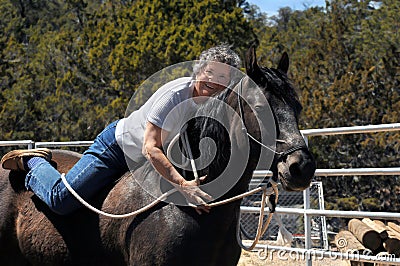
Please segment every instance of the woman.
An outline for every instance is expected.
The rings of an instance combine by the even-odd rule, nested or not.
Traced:
[[[145,158],[149,161],[162,177],[169,181],[184,195],[188,202],[196,205],[195,209],[199,214],[210,211],[205,200],[211,200],[210,196],[199,188],[195,180],[187,181],[178,173],[163,151],[163,143],[175,135],[174,129],[180,128],[182,114],[194,112],[197,105],[225,89],[231,81],[231,67],[237,68],[241,65],[239,56],[226,45],[221,45],[209,49],[201,53],[198,63],[194,66],[192,78],[182,78],[169,82],[156,91],[142,107],[126,118],[114,122],[107,126],[96,138],[93,143],[66,175],[66,179],[75,191],[84,198],[89,198],[96,194],[100,189],[114,181],[114,176],[119,176],[129,170],[133,170],[140,166]],[[13,170],[28,171],[24,181],[27,189],[32,191],[56,213],[66,215],[78,209],[81,205],[67,189],[61,179],[61,175],[49,162],[51,158],[51,151],[47,149],[36,149],[32,150],[13,150],[2,157],[1,162],[3,168]]]

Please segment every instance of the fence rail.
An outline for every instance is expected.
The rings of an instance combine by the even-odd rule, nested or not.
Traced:
[[[369,125],[363,126],[341,127],[333,128],[313,129],[301,130],[302,134],[307,137],[314,136],[340,135],[346,134],[369,133],[386,132],[395,131],[399,131],[400,129],[400,123],[391,123],[391,124]]]
[[[325,177],[332,176],[343,176],[366,175],[400,175],[400,167],[390,167],[386,168],[362,168],[340,169],[316,169],[315,174],[315,176]],[[272,172],[268,170],[255,170],[253,176],[255,178],[262,178],[265,176],[271,176]]]
[[[32,149],[34,147],[35,143],[34,141],[30,140],[20,140],[18,141],[0,141],[0,146],[26,146],[29,148],[27,149]]]
[[[89,146],[94,142],[92,141],[71,141],[69,142],[36,142],[35,144],[35,148],[46,147],[60,147],[65,146],[74,147]]]

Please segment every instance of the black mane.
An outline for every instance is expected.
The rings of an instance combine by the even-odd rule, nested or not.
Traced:
[[[208,175],[208,180],[212,180],[223,172],[230,157],[231,149],[229,134],[227,130],[220,122],[212,117],[217,117],[223,119],[227,119],[225,108],[225,104],[228,96],[230,95],[231,89],[226,89],[214,97],[218,100],[216,101],[207,101],[199,106],[194,118],[189,121],[186,128],[194,159],[199,158],[204,161],[211,161],[212,147],[210,142],[205,142],[204,146],[199,147],[200,140],[207,138],[211,138],[216,145],[216,155],[211,164],[210,164],[205,168],[198,171],[200,176]],[[192,176],[191,172],[188,176]],[[187,170],[185,175],[188,175]]]
[[[217,117],[226,121],[229,119],[226,115],[225,106],[227,99],[232,90],[228,88],[214,97],[218,100],[216,101],[207,101],[199,105],[195,115],[187,124],[186,130],[194,159],[201,158],[202,161],[206,162],[213,161],[207,167],[199,170],[199,176],[207,175],[207,181],[210,181],[217,177],[222,173],[226,166],[231,154],[231,145],[228,131],[220,122],[212,117]],[[216,155],[212,160],[212,147],[210,142],[204,142],[205,145],[199,147],[200,141],[205,138],[211,138],[216,145]],[[192,171],[182,171],[186,179],[193,179],[193,175]]]
[[[298,94],[295,89],[291,81],[286,74],[279,70],[272,68],[262,67],[260,68],[264,75],[262,77],[266,80],[262,80],[262,83],[266,85],[268,91],[279,97],[291,107],[295,112],[298,117],[302,109],[302,106],[299,100]]]

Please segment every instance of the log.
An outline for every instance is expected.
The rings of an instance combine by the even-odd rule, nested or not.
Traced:
[[[359,251],[359,254],[363,254],[364,250],[367,250],[365,246],[349,231],[343,230],[338,233],[335,237],[335,244],[340,251],[346,253],[344,252],[353,251]]]
[[[380,229],[378,230],[385,229],[387,236],[383,241],[383,246],[388,253],[396,255],[397,257],[400,256],[400,233],[394,230],[390,227],[385,225],[382,221],[376,220],[375,220],[371,222],[377,226],[375,227]],[[363,221],[364,223],[364,218]]]
[[[354,235],[366,248],[370,249],[374,253],[380,249],[382,245],[382,240],[378,232],[374,230],[370,227],[358,219],[351,219],[349,223],[348,224],[348,228],[350,232],[354,234]]]
[[[383,244],[383,246],[388,253],[393,254],[397,257],[399,257],[400,255],[400,233],[393,229],[394,228],[388,225],[390,224],[395,227],[397,225],[390,222],[389,222],[387,227],[386,228],[388,235],[388,239],[385,240]],[[385,223],[382,222],[377,220],[374,220],[374,222],[381,225]]]
[[[388,234],[387,229],[385,224],[379,221],[374,220],[374,221],[368,218],[363,218],[362,221],[364,223],[371,228],[377,232],[383,241],[388,238]]]
[[[388,226],[387,227],[388,236],[391,238],[396,238],[400,240],[400,233],[397,233],[399,232],[393,230],[393,229]]]
[[[400,255],[400,240],[396,238],[393,238],[389,237],[384,241],[383,246],[388,253],[393,254],[397,257],[399,257]]]
[[[395,223],[391,222],[388,222],[388,226],[395,231],[396,231],[400,233],[400,226]]]
[[[360,254],[364,254],[366,255],[372,252],[364,246],[350,231],[343,230],[338,233],[335,237],[334,242],[340,252],[345,253]],[[364,262],[347,260],[344,262],[349,266],[371,266],[374,264]]]

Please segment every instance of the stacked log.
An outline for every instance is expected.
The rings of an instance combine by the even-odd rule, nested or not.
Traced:
[[[353,219],[349,221],[348,226],[349,231],[353,233],[360,242],[367,248],[374,252],[378,251],[381,247],[382,243],[382,240],[380,234],[368,225],[363,222],[357,219]]]
[[[351,219],[348,224],[348,230],[344,230],[335,236],[335,243],[338,248],[338,250],[344,253],[354,253],[368,255],[378,255],[385,254],[389,258],[394,256],[396,257],[400,257],[400,225],[390,222],[386,224],[377,220],[372,220],[368,218],[361,219],[363,220],[355,219]],[[350,265],[372,265],[374,264],[352,261]]]
[[[365,254],[369,253],[368,249],[349,231],[340,231],[335,237],[335,244],[341,252],[346,253],[351,251],[352,252],[357,252],[360,254]]]

